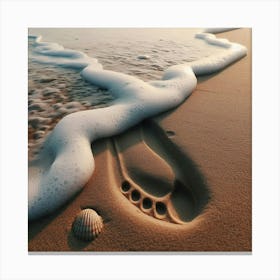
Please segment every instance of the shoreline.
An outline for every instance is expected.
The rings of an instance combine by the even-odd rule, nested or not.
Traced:
[[[148,161],[149,147],[139,138],[140,128],[133,128],[118,137],[113,137],[118,144],[126,170],[121,171],[110,139],[100,140],[94,143],[93,150],[96,166],[95,171],[85,188],[60,210],[51,216],[29,224],[29,251],[252,251],[251,227],[251,63],[250,29],[244,29],[217,34],[217,37],[227,38],[231,41],[243,44],[248,48],[248,55],[215,75],[198,78],[197,88],[185,102],[175,109],[152,119],[153,124],[167,132],[172,143],[181,151],[185,158],[190,158],[191,168],[197,168],[202,177],[206,179],[206,188],[212,198],[196,213],[196,207],[190,207],[192,221],[183,225],[165,222],[145,214],[128,200],[126,196],[121,194],[120,186],[127,176],[143,185],[147,184],[146,191],[153,192],[148,186],[152,177],[159,179],[167,188],[166,192],[174,190],[168,188],[180,174],[154,153]],[[71,235],[71,223],[81,208],[89,207],[96,209],[103,218],[105,227],[103,232],[92,242],[87,243],[79,241]],[[154,139],[147,131],[146,138]],[[139,159],[136,155],[146,155]],[[171,158],[172,154],[166,156]]]

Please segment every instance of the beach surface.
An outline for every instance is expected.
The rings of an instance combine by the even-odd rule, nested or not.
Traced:
[[[247,46],[248,55],[218,73],[198,78],[197,88],[185,102],[175,109],[143,122],[125,133],[109,139],[103,139],[93,143],[92,148],[96,166],[93,175],[82,191],[78,194],[66,205],[54,214],[28,224],[28,250],[32,252],[57,251],[61,252],[78,251],[108,252],[147,251],[227,251],[250,252],[252,248],[252,227],[251,120],[252,113],[251,100],[251,29],[239,29],[216,35]],[[84,208],[91,208],[97,211],[104,221],[104,229],[94,241],[86,242],[78,240],[71,231],[72,224],[76,215]]]

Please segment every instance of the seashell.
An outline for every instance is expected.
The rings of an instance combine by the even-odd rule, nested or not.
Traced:
[[[72,230],[74,235],[79,239],[86,241],[90,241],[96,238],[101,232],[103,228],[103,221],[101,217],[92,209],[84,209],[77,215],[72,225]]]

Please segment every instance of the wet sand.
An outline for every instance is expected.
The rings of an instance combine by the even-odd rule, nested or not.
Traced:
[[[29,224],[29,238],[28,247],[29,251],[125,251],[252,251],[251,225],[252,219],[251,207],[252,185],[251,170],[251,29],[242,29],[216,35],[242,44],[248,47],[248,55],[219,73],[199,78],[197,88],[189,98],[176,109],[146,121],[123,134],[110,139],[104,139],[94,143],[92,147],[96,165],[95,172],[85,188],[66,205],[53,215]],[[101,234],[92,242],[79,241],[71,232],[71,225],[77,213],[84,208],[94,208],[104,219],[104,228]]]

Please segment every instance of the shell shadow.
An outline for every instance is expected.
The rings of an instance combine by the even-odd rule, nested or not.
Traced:
[[[84,241],[77,239],[74,235],[72,231],[69,231],[67,238],[67,242],[69,247],[72,251],[81,251],[81,250],[86,248],[92,241]]]

